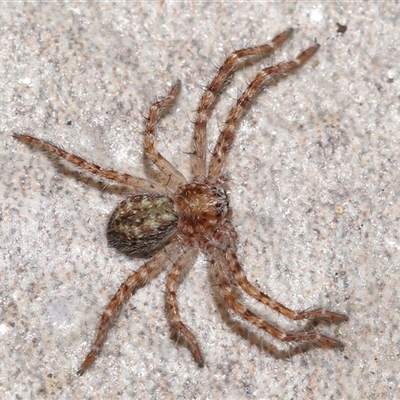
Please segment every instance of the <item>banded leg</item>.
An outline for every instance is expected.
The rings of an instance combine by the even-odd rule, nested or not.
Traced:
[[[253,312],[248,309],[241,301],[237,299],[232,290],[231,274],[226,273],[222,266],[221,266],[213,270],[221,297],[222,297],[229,308],[253,325],[263,330],[275,338],[284,342],[311,342],[316,346],[322,348],[341,348],[344,346],[341,342],[321,334],[314,331],[306,332],[301,332],[287,333],[282,330],[273,324],[261,318]]]
[[[166,190],[164,186],[150,180],[137,177],[127,174],[105,169],[78,156],[67,152],[56,146],[50,143],[28,135],[18,134],[14,133],[13,137],[24,143],[25,143],[34,148],[37,148],[51,155],[55,155],[61,158],[83,170],[88,171],[103,178],[125,185],[132,187],[134,192],[152,192],[166,194]]]
[[[246,293],[261,303],[292,320],[299,320],[310,319],[328,322],[329,323],[339,323],[348,320],[348,316],[338,313],[321,309],[306,311],[296,312],[286,307],[277,301],[271,298],[259,290],[249,282],[237,259],[236,254],[232,251],[228,251],[226,258],[231,272],[236,282]]]
[[[233,52],[225,61],[212,81],[208,86],[201,98],[197,112],[194,131],[194,159],[192,167],[192,172],[193,176],[206,174],[206,126],[208,119],[210,109],[216,100],[216,96],[224,84],[227,79],[240,64],[242,59],[247,57],[256,56],[263,57],[274,50],[284,42],[292,33],[292,29],[288,29],[275,37],[270,44],[266,44],[259,46],[246,48]]]
[[[191,264],[198,251],[197,249],[192,249],[185,254],[176,262],[168,276],[166,288],[167,288],[167,301],[171,323],[179,334],[183,335],[189,344],[193,356],[195,360],[200,367],[204,367],[204,363],[196,337],[194,335],[186,325],[182,322],[179,311],[176,294],[183,275],[185,274],[186,270]]]
[[[268,67],[260,71],[256,76],[237,101],[235,106],[230,111],[223,130],[219,137],[211,157],[208,176],[217,176],[221,174],[221,171],[226,158],[233,141],[236,129],[236,123],[243,113],[245,108],[258,92],[269,76],[277,74],[282,74],[290,72],[302,65],[318,50],[319,46],[317,43],[315,45],[305,50],[294,60],[273,66]]]
[[[161,115],[165,109],[173,104],[180,90],[180,82],[177,82],[172,88],[166,97],[155,103],[150,108],[145,131],[145,137],[144,141],[145,153],[149,158],[159,169],[165,176],[162,182],[169,186],[174,187],[178,186],[186,181],[185,177],[168,161],[155,149],[155,129]]]
[[[137,289],[143,286],[158,275],[169,266],[164,262],[167,258],[172,264],[175,260],[170,258],[179,256],[179,248],[174,244],[170,244],[165,247],[164,251],[160,251],[157,255],[128,277],[124,283],[120,287],[117,292],[107,306],[102,315],[100,324],[98,330],[97,336],[91,349],[77,373],[81,375],[90,367],[101,350],[103,346],[108,332],[112,324],[120,313],[122,306],[132,295]],[[168,258],[164,252],[168,252]]]

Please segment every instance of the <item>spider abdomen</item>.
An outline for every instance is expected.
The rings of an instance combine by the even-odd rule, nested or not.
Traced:
[[[166,196],[157,194],[140,194],[129,197],[119,204],[112,214],[109,221],[107,231],[107,237],[109,245],[123,252],[131,255],[136,254],[141,255],[150,253],[160,245],[166,242],[175,231],[178,223],[178,219],[172,199]]]

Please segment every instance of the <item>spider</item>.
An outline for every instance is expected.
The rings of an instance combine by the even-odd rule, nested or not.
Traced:
[[[317,332],[312,326],[318,322],[339,323],[348,319],[346,315],[323,309],[303,311],[293,311],[262,292],[247,280],[236,254],[237,233],[232,223],[232,214],[226,190],[228,179],[222,172],[235,136],[236,126],[246,108],[268,79],[275,75],[289,73],[305,63],[320,48],[317,43],[302,52],[294,60],[261,69],[231,109],[216,144],[207,168],[206,155],[206,127],[211,110],[227,80],[248,58],[263,57],[272,52],[290,36],[292,30],[288,29],[275,37],[270,43],[235,51],[226,59],[201,97],[194,126],[192,174],[192,181],[187,181],[183,175],[157,151],[155,129],[162,113],[173,104],[180,90],[180,82],[174,84],[167,96],[156,102],[150,108],[144,134],[144,149],[147,156],[161,172],[156,180],[145,179],[103,168],[76,155],[71,154],[52,144],[28,135],[14,134],[17,139],[33,147],[57,156],[78,167],[104,178],[130,187],[132,194],[119,204],[113,212],[108,222],[107,237],[109,245],[131,256],[153,256],[124,281],[103,312],[95,341],[78,371],[79,376],[91,366],[103,347],[108,331],[120,312],[122,307],[137,289],[145,285],[163,271],[169,269],[166,284],[166,302],[171,325],[189,347],[194,359],[201,368],[205,365],[197,338],[181,319],[177,299],[177,291],[184,276],[198,254],[202,252],[209,259],[211,275],[217,292],[229,310],[280,341],[293,343],[300,347],[302,343],[322,348],[343,348],[342,342]],[[293,321],[309,319],[309,326],[300,331],[286,332],[247,308],[236,293],[240,290]]]

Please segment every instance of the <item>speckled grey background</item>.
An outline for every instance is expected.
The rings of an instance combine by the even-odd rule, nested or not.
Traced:
[[[399,397],[399,302],[400,258],[399,247],[400,45],[399,4],[358,2],[222,3],[166,2],[36,4],[3,3],[0,7],[0,166],[1,170],[0,241],[0,398],[5,399],[99,399],[103,398],[180,399],[393,399]],[[151,102],[164,95],[172,83],[181,78],[183,88],[176,106],[159,125],[160,151],[188,176],[190,170],[191,122],[203,88],[227,55],[236,48],[264,42],[291,25],[295,34],[275,55],[237,74],[216,108],[210,126],[212,143],[230,106],[260,66],[290,59],[317,39],[322,49],[304,68],[264,90],[243,120],[230,156],[231,196],[239,238],[238,254],[251,282],[292,308],[328,307],[349,314],[349,323],[321,329],[347,343],[344,352],[314,350],[285,361],[276,359],[233,332],[213,299],[204,258],[198,260],[178,293],[183,317],[196,334],[208,365],[199,370],[187,349],[171,341],[164,303],[164,274],[136,294],[124,308],[97,362],[82,378],[75,374],[95,335],[101,312],[122,281],[143,262],[129,259],[107,247],[104,232],[109,213],[122,197],[114,185],[104,189],[104,183],[56,165],[43,154],[18,143],[10,136],[15,131],[48,139],[101,165],[143,176],[142,136],[144,117]],[[249,300],[249,305],[287,328],[292,325]],[[257,330],[253,330],[266,345],[272,340]],[[337,23],[348,26],[346,33],[339,33]]]

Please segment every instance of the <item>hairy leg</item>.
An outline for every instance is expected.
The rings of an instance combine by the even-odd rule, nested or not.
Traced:
[[[264,294],[248,281],[238,261],[235,253],[230,250],[226,256],[229,268],[235,281],[247,294],[274,310],[292,320],[302,320],[307,319],[322,320],[331,323],[339,323],[348,320],[348,316],[338,313],[321,309],[306,311],[296,312],[286,307],[277,301]]]
[[[247,57],[257,56],[261,58],[265,56],[274,50],[286,40],[292,32],[291,28],[278,35],[268,44],[243,49],[233,52],[225,61],[212,81],[208,86],[201,98],[197,112],[197,117],[195,122],[194,135],[194,159],[192,167],[192,172],[193,176],[206,174],[206,126],[209,116],[209,111],[215,102],[217,94],[223,86],[229,76],[240,66],[243,59]]]
[[[227,265],[223,264],[216,264],[213,270],[217,286],[221,296],[230,309],[253,325],[263,330],[275,338],[285,342],[312,342],[316,347],[327,348],[342,348],[343,344],[339,341],[314,331],[306,332],[299,332],[287,333],[273,324],[263,319],[250,310],[234,295],[233,288],[232,275],[229,270]]]
[[[47,153],[51,156],[54,155],[59,157],[83,170],[88,171],[103,178],[125,185],[132,187],[134,192],[152,192],[166,194],[166,190],[164,186],[150,180],[132,176],[128,174],[105,169],[78,156],[67,152],[56,146],[50,143],[28,135],[18,134],[12,134],[16,139],[31,146],[39,149]]]
[[[91,349],[78,371],[78,375],[82,375],[92,364],[104,345],[107,334],[113,322],[119,314],[123,305],[132,295],[137,289],[143,286],[158,275],[164,270],[179,256],[179,247],[172,243],[167,246],[155,256],[125,280],[107,306],[102,315],[98,331],[97,336]]]
[[[155,103],[150,108],[145,131],[145,136],[144,145],[146,154],[149,158],[159,169],[165,176],[163,183],[171,187],[175,187],[185,182],[186,180],[184,176],[168,161],[155,149],[155,129],[161,115],[165,109],[173,104],[180,90],[180,82],[177,82],[172,88],[166,97]]]
[[[209,169],[209,176],[216,176],[220,175],[224,163],[230,148],[234,139],[237,121],[241,116],[245,108],[258,92],[269,76],[276,74],[282,74],[290,72],[303,64],[316,52],[320,45],[316,44],[315,45],[302,52],[295,60],[288,62],[265,68],[259,72],[237,101],[235,106],[230,111],[224,128],[220,135],[212,154]]]
[[[190,346],[193,357],[200,367],[204,367],[204,363],[196,337],[194,335],[186,325],[182,322],[179,311],[176,292],[182,280],[182,276],[186,273],[188,267],[190,267],[194,258],[198,253],[198,249],[191,249],[184,254],[174,265],[168,276],[166,287],[167,289],[167,302],[169,310],[169,314],[171,323],[178,333],[185,337]]]

